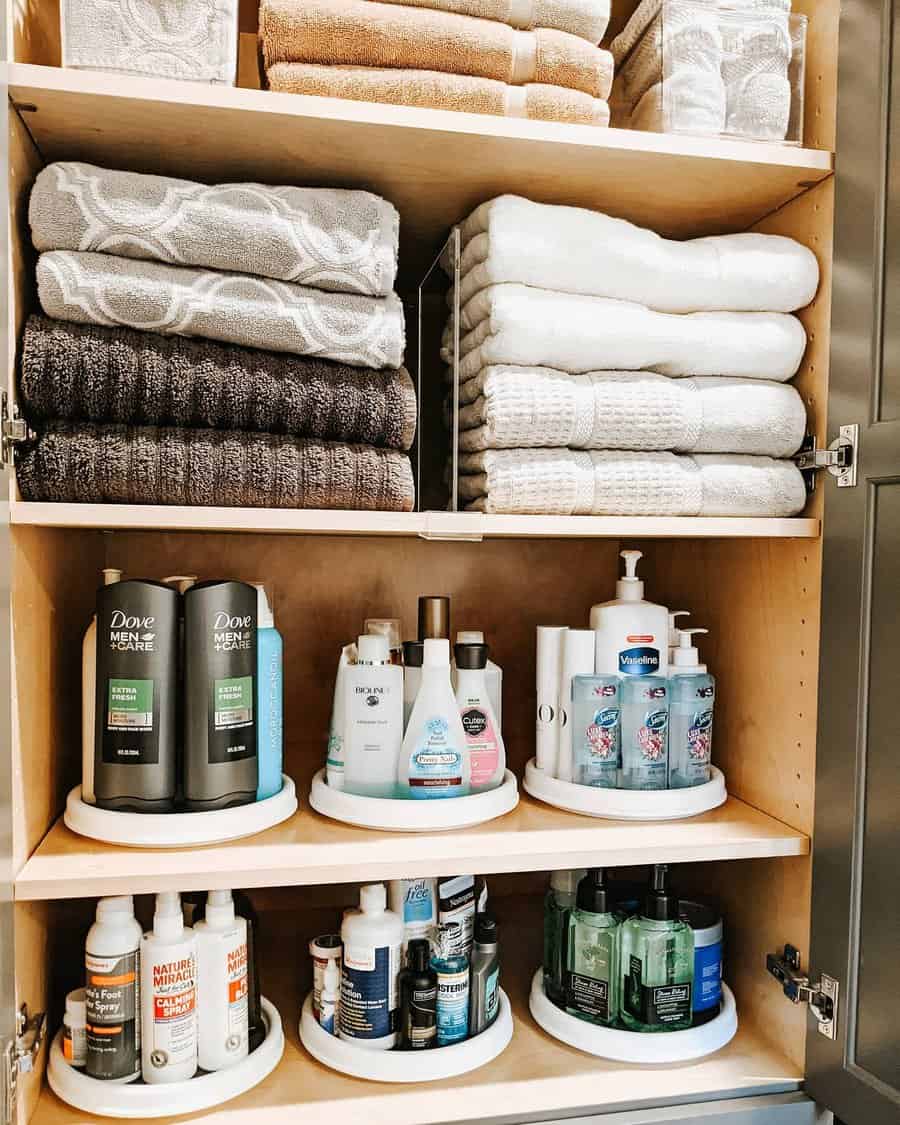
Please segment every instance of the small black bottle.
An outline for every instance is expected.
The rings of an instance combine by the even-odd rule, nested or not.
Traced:
[[[408,952],[409,967],[401,974],[400,987],[401,1019],[400,1024],[402,1048],[410,1050],[432,1049],[437,1046],[437,975],[430,967],[430,945],[426,939],[415,939],[409,943]]]

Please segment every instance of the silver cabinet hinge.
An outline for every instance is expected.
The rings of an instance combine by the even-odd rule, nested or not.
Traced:
[[[18,407],[13,405],[11,414],[9,405],[7,392],[3,391],[0,397],[0,457],[4,466],[11,466],[13,462],[14,446],[34,439],[34,435],[27,423],[19,415]]]
[[[832,1040],[836,1038],[837,1025],[839,984],[837,980],[823,973],[818,982],[811,983],[809,977],[801,971],[801,958],[799,950],[786,943],[783,954],[767,954],[767,971],[781,983],[785,996],[795,1004],[807,1004],[815,1017],[819,1033]]]
[[[14,1040],[7,1041],[3,1048],[1,1062],[3,1073],[2,1091],[3,1099],[1,1120],[4,1125],[14,1125],[15,1120],[19,1075],[31,1072],[44,1040],[46,1029],[46,1014],[42,1012],[30,1015],[25,1003],[16,1014],[16,1035]]]
[[[816,436],[808,433],[799,452],[793,459],[803,474],[808,493],[815,492],[817,472],[824,469],[837,478],[838,487],[855,487],[857,483],[857,469],[859,446],[859,424],[849,424],[840,427],[839,435],[826,450],[818,448]]]

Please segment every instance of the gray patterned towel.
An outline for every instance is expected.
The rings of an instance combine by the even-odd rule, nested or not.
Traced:
[[[43,253],[37,263],[38,294],[43,311],[52,318],[81,323],[125,326],[166,335],[197,336],[250,347],[332,359],[355,366],[378,368],[401,366],[404,347],[404,318],[402,305],[395,293],[383,298],[326,292],[289,283],[246,275],[185,268],[94,253],[55,251]]]
[[[248,430],[409,449],[416,429],[416,396],[411,378],[404,368],[375,370],[198,340],[167,337],[126,329],[71,324],[34,315],[27,322],[22,348],[20,389],[27,416],[34,421],[49,419]]]
[[[414,487],[410,458],[399,451],[275,435],[219,431],[50,422],[38,440],[22,448],[17,458],[17,476],[23,497],[28,501],[246,507],[410,511],[414,504]]]
[[[393,205],[370,192],[331,188],[271,187],[253,183],[206,185],[172,178],[106,169],[75,161],[50,164],[39,173],[30,196],[29,217],[34,245],[39,251],[56,250],[94,251],[124,257],[268,277],[328,291],[385,296],[393,290],[397,267],[399,216]]]

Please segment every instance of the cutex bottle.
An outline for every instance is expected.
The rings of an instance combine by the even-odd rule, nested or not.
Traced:
[[[185,785],[185,802],[190,809],[201,811],[242,805],[256,800],[258,784],[257,731],[257,592],[254,587],[238,581],[215,581],[196,584],[184,596],[185,634]]]

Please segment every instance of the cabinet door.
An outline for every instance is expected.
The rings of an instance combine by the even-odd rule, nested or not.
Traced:
[[[848,423],[860,423],[859,482],[857,488],[837,488],[826,482],[822,633],[814,852],[811,966],[837,979],[840,989],[835,1040],[820,1035],[811,1019],[808,1037],[807,1090],[849,1125],[895,1125],[900,1118],[900,878],[900,760],[896,717],[900,698],[900,0],[852,0],[843,6],[840,39],[836,235],[829,434]]]

